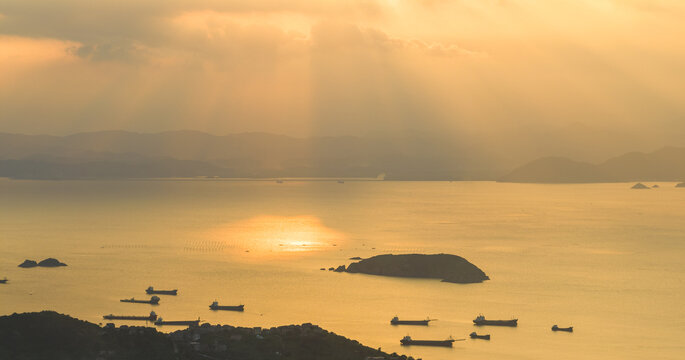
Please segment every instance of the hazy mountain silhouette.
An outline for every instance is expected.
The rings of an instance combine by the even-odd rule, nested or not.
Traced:
[[[195,177],[200,176],[265,178],[276,177],[375,177],[384,173],[387,179],[433,180],[452,179],[492,179],[502,172],[493,160],[483,161],[488,155],[474,151],[466,152],[463,145],[444,139],[415,134],[411,136],[357,137],[352,136],[299,138],[263,133],[250,133],[220,136],[193,131],[177,131],[152,134],[144,134],[121,131],[106,131],[60,136],[0,134],[0,176],[14,178],[41,179],[97,178]]]
[[[572,151],[572,146],[562,151],[541,145],[541,149],[513,146],[518,140],[513,136],[496,146],[491,143],[500,140],[463,135],[458,139],[442,134],[378,134],[361,137],[349,136],[300,138],[264,133],[249,133],[220,136],[194,131],[175,131],[156,133],[138,133],[123,131],[103,131],[60,136],[8,134],[0,132],[0,177],[31,179],[70,179],[200,177],[263,178],[286,177],[357,177],[374,178],[381,174],[390,180],[495,180],[508,173],[501,181],[542,182],[578,182],[652,180],[672,178],[681,155],[678,148],[667,148],[650,155],[635,153],[613,159],[600,166],[558,158],[540,159],[511,172],[517,165],[539,153],[567,153]],[[587,147],[578,155],[587,158]]]
[[[685,148],[673,147],[666,147],[651,153],[644,153],[634,152],[615,157],[599,164],[593,164],[582,162],[577,162],[566,158],[552,157],[544,158],[533,161],[518,168],[498,180],[504,182],[541,183],[578,183],[601,182],[652,181],[682,181],[685,177]]]

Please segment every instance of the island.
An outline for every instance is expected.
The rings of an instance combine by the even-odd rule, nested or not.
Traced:
[[[278,359],[294,359],[309,360],[322,359],[341,360],[364,359],[413,360],[412,358],[394,353],[390,354],[363,345],[356,341],[340,336],[309,323],[268,328],[255,327],[251,328],[204,324],[167,334],[148,327],[118,326],[111,324],[102,326],[50,311],[15,314],[0,317],[0,359],[54,359],[149,360],[243,359],[247,360]]]
[[[630,188],[632,189],[650,189],[649,187],[641,183],[637,183]]]
[[[27,259],[22,263],[21,264],[17,266],[20,267],[25,268],[42,267],[56,267],[67,266],[67,264],[63,263],[58,260],[54,258],[48,258],[38,262],[31,260]]]
[[[685,188],[685,182],[681,182],[683,183],[679,183],[674,187],[679,188]]]
[[[346,267],[341,266],[342,270],[349,273],[358,273],[398,277],[423,278],[431,278],[440,279],[445,282],[465,284],[470,283],[479,283],[490,279],[481,269],[460,256],[448,254],[406,254],[398,255],[386,254],[376,256],[353,263]]]

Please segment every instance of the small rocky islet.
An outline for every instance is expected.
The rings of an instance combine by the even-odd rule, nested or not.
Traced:
[[[17,266],[23,268],[44,267],[59,267],[66,266],[68,265],[54,258],[48,258],[38,262],[32,260],[27,259],[22,263]]]
[[[479,283],[490,279],[482,270],[462,257],[450,254],[406,254],[398,255],[387,254],[376,256],[352,263],[347,266],[341,265],[334,270],[338,272],[359,273],[374,275],[414,278],[434,278],[446,282],[465,284],[472,283]]]

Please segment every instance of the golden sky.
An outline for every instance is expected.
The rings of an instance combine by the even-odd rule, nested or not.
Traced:
[[[443,0],[99,0],[1,0],[0,5],[0,131],[39,134],[57,134],[110,129],[150,132],[191,128],[216,134],[263,131],[299,136],[421,131],[486,133],[494,129],[517,129],[572,126],[577,124],[645,133],[666,143],[685,133],[685,3],[681,0]]]

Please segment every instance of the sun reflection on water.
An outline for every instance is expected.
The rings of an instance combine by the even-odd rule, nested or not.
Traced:
[[[212,241],[224,243],[228,249],[240,250],[258,255],[278,253],[284,254],[291,253],[303,253],[317,251],[336,245],[345,239],[343,234],[324,225],[318,217],[309,215],[287,216],[262,215],[219,226],[209,231],[208,238]]]

